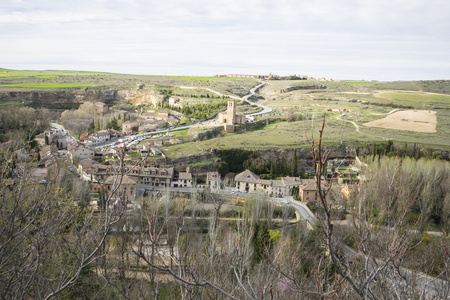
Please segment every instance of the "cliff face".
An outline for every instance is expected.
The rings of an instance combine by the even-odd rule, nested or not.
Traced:
[[[120,100],[117,90],[108,90],[104,91],[100,90],[88,90],[83,93],[75,93],[67,91],[55,92],[10,92],[0,93],[0,101],[30,101],[34,103],[41,103],[43,104],[48,103],[71,102],[78,102],[80,103],[90,101],[112,102]]]
[[[164,100],[164,96],[157,92],[153,91],[146,92],[142,91],[138,91],[132,92],[125,90],[120,91],[116,89],[104,90],[93,90],[87,89],[83,92],[78,92],[76,93],[68,91],[54,92],[8,92],[0,93],[0,102],[31,102],[31,106],[36,107],[57,108],[73,108],[84,102],[102,102],[112,104],[122,101],[135,105],[144,104],[155,106]]]
[[[138,90],[139,91],[119,91],[119,95],[121,99],[123,99],[128,103],[134,105],[138,105],[143,104],[156,106],[164,100],[164,95],[163,95],[158,92],[153,91],[146,92]]]

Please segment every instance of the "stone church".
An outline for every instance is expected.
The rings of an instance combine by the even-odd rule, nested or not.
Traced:
[[[234,124],[244,124],[246,120],[245,115],[236,113],[236,102],[233,98],[228,101],[227,111],[219,113],[218,117],[218,121],[220,124],[224,124],[224,128],[226,132],[233,132],[234,130]]]

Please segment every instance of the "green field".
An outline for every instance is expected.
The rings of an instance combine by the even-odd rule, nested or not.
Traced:
[[[41,70],[43,71],[35,70],[15,70],[0,68],[0,76],[52,76],[75,75],[102,75],[115,74],[113,73],[100,72],[82,71],[59,70]]]
[[[24,106],[25,104],[21,102],[0,102],[0,109],[1,109],[7,106]]]
[[[290,86],[293,82],[270,82],[271,86],[262,90],[265,100],[258,102],[271,108],[281,114],[278,118],[283,120],[289,111],[301,119],[294,122],[279,121],[255,130],[245,132],[225,133],[222,137],[204,141],[199,141],[166,147],[162,150],[169,157],[177,157],[207,152],[211,149],[241,148],[248,149],[275,149],[305,147],[309,146],[306,135],[311,136],[311,132],[317,137],[323,114],[327,115],[324,136],[324,145],[334,145],[343,143],[349,145],[365,145],[375,142],[384,142],[391,139],[398,144],[414,144],[445,149],[450,149],[450,111],[446,109],[434,109],[437,113],[437,133],[424,133],[378,128],[373,128],[362,125],[367,122],[383,118],[395,108],[405,110],[394,105],[410,106],[421,109],[432,109],[432,104],[443,108],[450,103],[450,95],[438,94],[383,92],[365,87],[359,92],[341,89],[342,82],[329,89],[321,90],[298,90],[287,93],[275,94],[274,90]],[[274,117],[266,117],[258,119],[270,119]],[[359,126],[359,130],[351,121]]]
[[[444,94],[450,91],[450,80],[424,81],[376,82],[360,80],[328,81],[268,80],[255,99],[261,104],[270,107],[278,116],[259,117],[259,121],[267,119],[275,122],[252,131],[229,133],[225,133],[220,137],[205,141],[191,142],[193,135],[186,130],[175,132],[175,137],[184,143],[165,147],[162,151],[170,157],[207,152],[213,149],[240,148],[256,149],[305,147],[309,144],[304,134],[317,136],[323,115],[326,114],[325,144],[366,144],[392,139],[396,143],[418,144],[444,148],[450,148],[450,95]],[[225,95],[244,96],[253,87],[259,83],[253,79],[197,76],[177,76],[131,75],[96,72],[68,71],[37,71],[0,69],[0,92],[49,89],[59,90],[79,88],[78,93],[83,93],[82,88],[95,86],[95,89],[103,90],[136,91],[137,86],[144,86],[138,89],[144,94],[158,92],[165,94],[167,98],[172,95],[178,95],[183,99],[179,104],[212,104],[228,101],[208,90],[213,90]],[[370,128],[363,125],[367,122],[383,118],[388,113],[396,109],[405,110],[411,108],[437,111],[437,133],[432,134],[377,128]],[[248,113],[256,111],[252,106],[238,103],[237,108],[239,113]],[[13,105],[26,105],[19,97],[16,102],[5,96],[2,106]],[[202,132],[209,128],[193,128],[191,132]],[[292,87],[303,86],[304,88],[288,92]],[[311,88],[313,85],[327,88]],[[120,106],[122,102],[115,104]]]
[[[244,78],[232,78],[220,77],[216,77],[196,76],[169,76],[171,75],[163,76],[153,75],[151,76],[159,77],[163,77],[177,79],[193,81],[202,81],[221,80],[232,80],[236,81],[244,80],[249,81],[247,80],[252,80],[254,79]]]
[[[437,105],[443,105],[450,108],[450,95],[438,94],[411,93],[399,93],[387,92],[383,92],[376,95],[379,97],[390,100],[403,105],[420,106],[436,104]]]
[[[343,80],[339,82],[341,82],[346,83],[344,84],[355,85],[375,85],[380,84],[379,82],[365,81],[357,81],[347,80]]]
[[[90,84],[67,83],[22,83],[20,84],[12,84],[0,85],[0,87],[15,87],[28,88],[49,89],[73,88],[79,87],[93,86],[95,85]]]
[[[0,68],[0,86],[3,91],[14,91],[18,88],[26,88],[30,90],[34,89],[39,90],[43,88],[67,88],[91,86],[98,86],[99,88],[135,91],[137,85],[144,85],[143,91],[148,92],[152,90],[170,90],[177,89],[181,86],[194,86],[203,89],[204,96],[208,93],[213,94],[205,90],[207,87],[216,91],[222,94],[231,95],[245,95],[250,89],[256,85],[257,81],[253,79],[237,78],[208,77],[202,76],[171,76],[121,74],[98,72],[70,71],[62,71],[48,70],[44,71],[28,70],[10,70]],[[45,86],[40,84],[62,84],[53,86],[49,85]],[[79,84],[78,87],[71,84]]]

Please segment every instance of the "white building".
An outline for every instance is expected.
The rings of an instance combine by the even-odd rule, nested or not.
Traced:
[[[97,146],[105,144],[111,140],[111,136],[109,131],[107,130],[103,130],[91,135],[88,139],[85,140],[87,146]]]
[[[83,146],[73,146],[75,147],[70,147],[68,154],[68,155],[72,162],[73,162],[74,157],[78,157],[80,160],[80,161],[85,159],[88,158],[94,158],[95,155],[95,151],[90,149]]]

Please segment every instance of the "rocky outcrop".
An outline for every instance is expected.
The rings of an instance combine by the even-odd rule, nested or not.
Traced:
[[[107,90],[87,90],[86,88],[85,92],[80,93],[76,93],[67,91],[55,92],[12,92],[0,93],[0,101],[8,102],[19,101],[32,102],[35,104],[58,103],[68,102],[77,103],[81,103],[90,101],[95,102],[113,102],[121,100],[118,93],[118,90],[113,89]]]
[[[8,92],[0,93],[0,102],[31,102],[30,106],[37,107],[59,108],[64,107],[73,108],[84,102],[102,102],[110,104],[116,103],[120,101],[124,101],[135,105],[144,104],[156,106],[164,100],[164,95],[163,95],[156,91],[145,91],[141,90],[137,91],[132,91],[112,89],[106,90],[94,90],[87,88],[82,92],[72,92],[68,91],[54,92],[42,92],[38,91],[28,92]]]
[[[272,91],[271,94],[279,94],[288,93],[297,90],[317,89],[324,89],[328,88],[326,86],[321,84],[319,85],[314,84],[312,85],[301,85],[288,87],[283,89],[277,90]]]
[[[119,93],[120,97],[128,103],[130,104],[137,105],[141,105],[141,104],[157,106],[164,100],[164,95],[159,93],[159,92],[151,90],[152,91],[145,92],[140,89],[136,91],[120,91]]]

